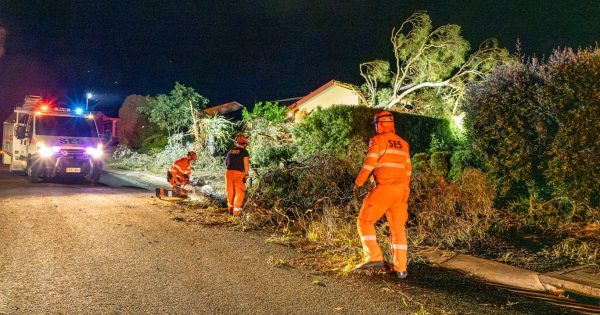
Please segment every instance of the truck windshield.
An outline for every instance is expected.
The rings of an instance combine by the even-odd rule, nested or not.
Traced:
[[[36,134],[40,135],[55,136],[82,137],[98,137],[98,136],[94,120],[83,117],[53,116],[36,116]]]

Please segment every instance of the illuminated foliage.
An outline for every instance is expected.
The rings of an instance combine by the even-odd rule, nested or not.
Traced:
[[[433,29],[430,18],[426,12],[417,12],[412,15],[398,28],[392,29],[391,41],[395,58],[392,70],[388,62],[379,60],[362,63],[359,68],[364,80],[362,100],[369,106],[388,108],[398,107],[407,111],[406,104],[417,105],[413,109],[419,113],[430,114],[430,112],[449,112],[455,115],[460,114],[460,106],[464,98],[467,84],[485,76],[500,62],[508,59],[508,52],[504,49],[498,48],[495,40],[485,40],[477,50],[469,54],[471,46],[460,34],[461,30],[459,26],[450,24]],[[431,94],[421,94],[426,89],[434,89],[443,100],[435,104],[448,107],[444,110],[423,108],[420,103],[430,103]]]
[[[154,123],[162,129],[167,131],[171,135],[180,132],[187,132],[193,124],[195,117],[193,116],[206,107],[208,100],[193,89],[177,82],[173,90],[168,95],[162,94],[156,96],[150,99],[148,107],[139,107],[140,112],[145,113],[149,118],[150,122]],[[190,109],[193,109],[192,113]]]

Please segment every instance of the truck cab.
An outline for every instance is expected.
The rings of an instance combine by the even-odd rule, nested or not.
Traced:
[[[28,97],[22,106],[15,109],[15,114],[11,135],[7,137],[6,129],[11,127],[5,123],[5,140],[9,138],[10,141],[4,141],[7,147],[3,149],[11,155],[8,160],[11,172],[22,171],[26,173],[32,183],[58,176],[67,177],[86,177],[93,183],[98,183],[102,171],[104,150],[101,139],[98,134],[97,127],[93,116],[79,108],[74,109],[58,107],[42,102],[40,98]]]

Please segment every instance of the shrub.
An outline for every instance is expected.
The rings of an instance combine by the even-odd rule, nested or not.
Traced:
[[[556,197],[566,197],[575,202],[598,208],[600,204],[600,55],[600,49],[580,51],[576,53],[570,50],[556,51],[549,61],[547,69],[544,74],[545,82],[543,101],[552,109],[552,113],[558,124],[558,130],[549,148],[548,155],[550,159],[546,173]]]
[[[431,142],[428,151],[429,153],[440,152],[452,152],[458,144],[453,135],[452,135],[450,129],[446,132],[442,133],[433,133],[431,136]]]
[[[245,109],[243,113],[245,126],[244,131],[249,138],[249,143],[248,148],[252,165],[256,167],[262,167],[276,165],[283,161],[287,161],[292,159],[296,152],[296,147],[293,141],[289,124],[285,122],[286,108],[270,102],[262,103],[256,104],[251,113]]]
[[[519,60],[513,64],[498,68],[492,75],[480,84],[471,87],[468,98],[466,127],[468,127],[474,150],[483,160],[500,187],[501,205],[513,204],[528,205],[530,211],[543,211],[545,202],[560,203],[560,213],[566,219],[575,216],[582,220],[590,220],[597,215],[600,202],[600,161],[597,157],[600,150],[600,136],[598,122],[600,118],[599,94],[600,84],[600,48],[575,51],[570,50],[556,51],[547,62]]]
[[[413,168],[413,170],[421,169],[425,166],[429,164],[429,158],[430,160],[429,154],[425,153],[421,152],[423,153],[418,153],[414,155],[411,159],[411,163]]]
[[[529,197],[544,199],[548,194],[544,171],[547,161],[546,149],[550,143],[554,125],[549,111],[540,104],[538,96],[542,79],[539,74],[539,64],[535,62],[525,63],[518,62],[512,65],[497,68],[491,76],[480,84],[471,87],[468,96],[468,104],[465,108],[467,113],[465,121],[475,153],[482,157],[499,187],[501,196],[508,200]]]
[[[242,112],[243,118],[246,121],[251,121],[259,117],[264,119],[269,122],[276,123],[283,123],[286,119],[287,107],[279,105],[279,103],[275,102],[257,102],[254,106],[251,112],[244,108]]]
[[[157,133],[149,136],[143,140],[142,144],[139,149],[139,153],[148,153],[150,154],[157,153],[164,149],[168,142],[168,136],[161,133]]]
[[[453,152],[450,161],[450,170],[448,176],[451,181],[456,181],[460,180],[461,174],[462,176],[463,170],[467,167],[473,167],[477,168],[479,166],[476,159],[475,155],[469,150],[458,150]]]
[[[374,115],[380,110],[363,106],[351,106],[339,105],[324,109],[318,109],[303,120],[300,124],[296,125],[292,131],[298,142],[299,153],[303,156],[309,156],[324,151],[331,151],[344,155],[351,146],[355,145],[355,141],[366,143],[375,133],[372,123]],[[430,146],[433,134],[451,135],[450,127],[448,121],[429,117],[394,112],[396,132],[410,144],[412,153],[425,152]]]
[[[440,175],[445,177],[449,175],[448,174],[450,167],[450,154],[447,152],[435,152],[431,155],[430,166],[432,170],[436,175]]]

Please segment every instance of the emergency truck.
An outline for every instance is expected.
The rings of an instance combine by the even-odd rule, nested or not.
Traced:
[[[91,114],[84,112],[82,108],[67,108],[55,106],[48,102],[44,102],[40,96],[27,96],[23,104],[14,109],[14,114],[4,123],[3,146],[4,155],[3,164],[10,164],[10,172],[24,172],[29,178],[31,182],[39,182],[45,179],[59,176],[88,178],[92,183],[97,183],[101,175],[103,164],[103,145],[98,133],[95,121]]]

